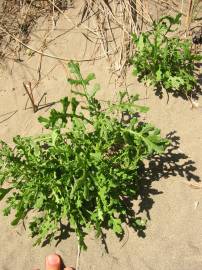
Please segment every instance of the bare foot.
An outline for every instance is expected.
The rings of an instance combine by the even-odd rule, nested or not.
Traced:
[[[56,254],[51,254],[46,257],[45,268],[47,270],[74,270],[74,268],[70,267],[68,267],[62,268],[62,264],[60,256],[59,256]],[[34,270],[38,270],[40,269],[36,269]]]

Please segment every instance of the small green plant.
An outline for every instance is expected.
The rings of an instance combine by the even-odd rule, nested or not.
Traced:
[[[0,157],[0,200],[6,196],[7,205],[4,211],[4,215],[8,216],[13,208],[16,218],[12,221],[12,225],[16,225],[28,217],[32,218],[29,224],[33,237],[37,236],[36,244],[42,243],[47,237],[51,240],[59,234],[61,224],[67,225],[76,232],[81,247],[85,248],[84,236],[91,227],[96,230],[98,237],[102,232],[102,228],[111,228],[118,235],[123,234],[122,223],[126,223],[137,229],[144,225],[139,217],[135,216],[128,204],[138,195],[138,170],[141,163],[148,157],[155,153],[159,154],[164,152],[169,140],[161,138],[160,131],[150,124],[141,122],[137,114],[139,112],[146,112],[148,108],[137,105],[138,96],[128,96],[126,92],[120,92],[119,102],[115,103],[108,102],[106,110],[95,96],[100,86],[96,85],[90,91],[88,87],[89,83],[95,76],[91,72],[85,80],[81,74],[79,65],[70,61],[69,68],[76,78],[68,80],[70,84],[77,87],[75,91],[71,90],[75,96],[70,99],[66,97],[61,100],[62,110],[58,111],[53,109],[48,118],[39,117],[39,121],[50,131],[37,137],[22,137],[18,136],[14,138],[15,148],[11,148],[1,140]],[[126,121],[122,118],[125,111],[130,115],[130,120]],[[79,97],[80,101],[75,97]]]
[[[182,40],[178,37],[173,37],[171,33],[177,31],[173,27],[180,24],[181,13],[174,18],[169,16],[162,17],[158,22],[154,21],[151,31],[141,33],[139,37],[133,33],[133,40],[137,49],[133,58],[131,61],[134,67],[133,74],[138,77],[139,80],[145,82],[147,86],[152,85],[162,94],[162,89],[164,89],[168,92],[173,92],[175,96],[182,95],[186,96],[197,88],[197,80],[194,73],[195,71],[195,61],[202,59],[202,57],[196,54],[191,51],[191,42],[187,40]]]

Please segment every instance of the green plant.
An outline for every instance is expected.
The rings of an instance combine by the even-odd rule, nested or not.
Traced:
[[[75,96],[79,96],[80,101],[74,96],[70,100],[66,97],[61,100],[62,111],[52,110],[48,118],[39,117],[39,121],[48,129],[49,133],[34,137],[22,137],[18,136],[14,138],[15,148],[11,149],[6,143],[1,142],[0,157],[0,199],[7,195],[7,205],[3,213],[8,216],[13,208],[15,212],[15,218],[11,225],[16,225],[27,217],[30,211],[33,218],[29,224],[33,237],[38,236],[36,244],[40,244],[47,237],[51,239],[59,233],[61,224],[67,224],[76,232],[80,245],[85,248],[84,237],[88,229],[94,228],[99,236],[103,227],[110,228],[118,235],[123,234],[122,223],[126,222],[136,229],[144,225],[139,217],[136,217],[127,202],[133,200],[138,194],[138,167],[148,157],[155,153],[159,154],[164,152],[169,140],[161,138],[160,131],[150,124],[140,122],[136,112],[146,112],[148,108],[133,104],[138,100],[138,96],[127,96],[127,92],[120,92],[119,102],[115,103],[108,102],[106,110],[95,97],[100,86],[95,85],[92,90],[88,90],[88,84],[95,76],[91,72],[85,80],[81,74],[78,63],[70,62],[69,67],[71,72],[75,75],[75,79],[68,79],[69,83],[80,88],[72,92]],[[127,124],[121,116],[126,111],[131,117]]]
[[[134,67],[133,74],[137,76],[140,81],[144,81],[148,85],[153,85],[162,95],[162,89],[166,89],[167,93],[173,91],[176,96],[180,94],[186,96],[197,88],[197,80],[194,73],[195,71],[195,61],[202,59],[202,57],[196,54],[191,51],[191,42],[187,40],[182,40],[178,37],[173,37],[170,33],[177,31],[173,27],[180,24],[181,15],[179,13],[175,18],[168,16],[162,17],[158,22],[154,21],[151,31],[141,33],[139,37],[133,33],[133,40],[137,49],[131,61]]]

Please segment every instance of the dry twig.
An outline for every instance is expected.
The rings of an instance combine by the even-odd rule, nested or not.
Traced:
[[[28,84],[25,84],[23,81],[23,85],[30,100],[32,105],[33,111],[34,113],[38,111],[38,107],[35,103],[33,95],[33,90],[31,84],[31,82],[28,82]]]

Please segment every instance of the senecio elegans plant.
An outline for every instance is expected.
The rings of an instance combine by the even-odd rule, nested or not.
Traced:
[[[175,37],[170,34],[176,31],[175,26],[180,24],[181,13],[174,17],[167,16],[163,17],[158,21],[154,21],[150,31],[144,32],[139,35],[133,34],[132,38],[136,46],[136,51],[131,61],[133,68],[133,74],[138,77],[139,80],[144,82],[148,86],[153,85],[157,91],[160,90],[160,94],[164,88],[168,93],[172,91],[174,95],[182,95],[187,96],[195,90],[198,86],[197,79],[194,73],[196,72],[195,62],[201,60],[202,57],[192,52],[191,47],[191,42],[188,40],[182,40],[178,37]]]
[[[119,100],[116,104],[109,102],[105,110],[95,96],[99,88],[96,84],[93,89],[89,90],[89,82],[96,76],[89,74],[85,80],[81,74],[79,64],[70,61],[69,68],[75,78],[68,80],[71,85],[76,86],[76,91],[71,91],[75,96],[70,99],[66,97],[61,100],[62,110],[58,111],[53,108],[48,118],[39,117],[39,120],[49,132],[35,137],[24,137],[18,136],[13,139],[15,145],[14,150],[1,140],[0,156],[0,199],[6,198],[7,204],[3,215],[9,215],[14,209],[15,217],[11,225],[16,225],[27,218],[32,219],[29,224],[33,238],[37,237],[36,244],[41,244],[48,236],[51,240],[59,234],[61,224],[65,224],[75,231],[81,247],[85,248],[84,236],[90,228],[95,230],[98,237],[102,232],[103,228],[111,229],[118,235],[123,234],[122,223],[128,223],[136,229],[142,225],[140,218],[134,216],[126,202],[131,201],[138,195],[138,169],[141,163],[152,154],[161,154],[168,144],[167,139],[161,138],[159,130],[147,123],[140,122],[136,112],[147,112],[147,108],[135,104],[139,96],[129,96],[124,92],[120,92]],[[122,112],[127,112],[131,117],[130,121],[123,121]]]

